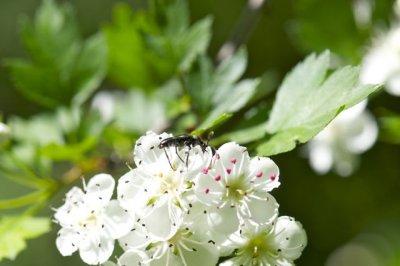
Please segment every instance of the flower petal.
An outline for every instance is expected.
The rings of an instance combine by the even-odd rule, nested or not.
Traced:
[[[299,258],[303,250],[307,244],[307,238],[306,233],[301,224],[290,217],[282,216],[277,219],[275,227],[273,233],[274,237],[272,239],[271,245],[278,250],[280,250],[280,255],[284,258],[292,260]]]
[[[236,178],[247,172],[250,160],[248,153],[246,148],[239,145],[234,142],[230,142],[221,146],[217,151],[215,157],[215,163],[213,167],[218,174],[227,176],[230,178]]]
[[[115,181],[111,175],[105,174],[97,174],[89,180],[86,190],[85,201],[88,205],[94,209],[98,209],[104,206],[108,203],[112,196],[115,184]]]
[[[73,187],[66,195],[65,203],[61,207],[57,209],[54,215],[55,218],[61,225],[66,226],[70,226],[76,224],[79,219],[80,215],[80,211],[81,207],[84,203],[83,202],[83,198],[84,194],[82,190],[81,189],[77,187]]]
[[[79,252],[81,257],[84,262],[90,265],[100,264],[105,262],[109,259],[113,252],[114,246],[114,240],[110,238],[103,234],[94,234],[92,233],[82,242],[79,248]]]
[[[59,230],[57,239],[56,240],[56,245],[58,249],[63,256],[69,256],[77,250],[80,242],[80,237],[75,231],[70,229],[63,228]]]
[[[279,206],[274,197],[268,193],[263,194],[265,195],[258,194],[256,199],[253,197],[245,202],[247,203],[240,206],[240,213],[242,218],[251,222],[253,222],[259,225],[267,225],[276,219],[278,215],[278,208]]]
[[[254,185],[257,191],[266,191],[268,192],[280,186],[279,178],[279,168],[271,159],[263,157],[256,157],[251,160],[250,165],[249,177]]]
[[[157,163],[161,157],[165,157],[164,149],[159,148],[160,141],[167,138],[172,137],[172,135],[167,133],[157,134],[149,130],[145,135],[138,139],[135,145],[134,154],[134,158],[135,164],[139,167],[144,165],[149,164]],[[162,159],[166,161],[166,158]]]
[[[136,213],[145,207],[149,199],[150,194],[147,188],[145,180],[147,180],[141,174],[138,169],[133,169],[124,175],[119,179],[117,188],[118,198],[122,207],[128,210],[132,213]]]
[[[145,227],[138,223],[136,223],[132,229],[128,234],[124,236],[119,239],[120,246],[125,250],[135,249],[142,248],[146,247],[151,242],[151,238],[148,235]]]
[[[146,254],[146,253],[143,252],[138,250],[130,250],[126,252],[118,259],[119,265],[128,266],[139,266],[137,265],[146,266],[150,264],[148,263],[149,259]]]
[[[212,227],[212,229],[222,234],[228,235],[231,234],[237,230],[239,226],[239,220],[237,214],[237,210],[234,206],[233,208],[227,205],[225,207],[217,209],[214,210],[216,211],[210,211],[209,214],[209,223]]]
[[[105,216],[103,220],[104,228],[109,235],[114,239],[117,239],[127,234],[133,227],[134,222],[131,216],[122,208],[117,200],[111,200],[107,206],[105,210]]]
[[[211,170],[207,174],[201,173],[198,175],[195,181],[194,191],[196,196],[198,200],[207,205],[218,205],[220,202],[226,190],[224,181],[221,176],[216,174],[215,171]]]
[[[151,210],[146,217],[144,217],[141,221],[146,228],[149,234],[153,239],[161,241],[166,240],[172,237],[176,232],[180,225],[182,221],[182,212],[180,208],[174,204],[171,200],[165,197],[156,202],[153,206],[149,206]]]
[[[190,242],[185,240],[185,246],[192,250],[189,250],[182,248],[179,249],[184,260],[188,265],[193,266],[216,265],[219,257],[218,250],[213,244],[209,243],[204,243],[202,244],[196,241]]]

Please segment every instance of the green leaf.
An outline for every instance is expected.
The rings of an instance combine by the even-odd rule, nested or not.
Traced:
[[[211,37],[211,29],[212,21],[211,17],[206,17],[192,26],[186,34],[183,34],[180,39],[177,40],[178,47],[182,47],[183,55],[180,61],[178,69],[183,72],[188,71],[197,56],[205,52],[208,47]]]
[[[124,4],[119,4],[114,9],[112,23],[104,26],[103,31],[106,37],[109,51],[108,74],[110,78],[124,88],[137,87],[141,87],[146,88],[154,85],[157,78],[152,79],[152,75],[157,76],[158,74],[153,72],[151,64],[147,58],[146,44],[140,32],[157,31],[157,29],[153,22],[146,13],[136,12],[134,13],[128,5]]]
[[[46,157],[56,161],[70,160],[71,161],[78,161],[82,160],[85,153],[93,149],[97,143],[97,138],[93,137],[88,137],[81,142],[76,144],[62,145],[55,143],[51,143],[45,146],[39,150],[39,154]]]
[[[49,218],[43,218],[24,216],[6,216],[1,218],[0,223],[0,260],[7,259],[14,260],[19,253],[26,248],[26,240],[29,239],[35,238],[46,233],[50,230],[50,225],[51,223]]]
[[[242,129],[225,134],[220,137],[213,139],[213,143],[216,143],[220,144],[230,141],[234,141],[239,144],[246,144],[257,140],[263,138],[266,134],[266,123],[261,123],[261,124],[243,129]]]
[[[124,88],[135,88],[139,87],[146,90],[153,90],[172,78],[176,74],[188,71],[197,57],[207,49],[211,36],[211,18],[206,18],[197,22],[190,28],[186,0],[173,1],[165,8],[159,8],[157,15],[138,11],[132,11],[128,5],[118,5],[113,12],[113,20],[111,24],[105,26],[103,30],[107,38],[109,50],[109,65],[108,74],[110,78]]]
[[[167,5],[166,12],[166,21],[167,19],[166,33],[171,36],[178,34],[180,34],[185,31],[189,26],[189,11],[188,7],[187,2],[186,0],[176,0],[168,6]]]
[[[15,86],[24,96],[37,103],[49,107],[67,104],[78,94],[73,101],[80,104],[85,101],[99,85],[103,79],[106,71],[107,55],[107,48],[105,40],[99,33],[85,41],[81,41],[75,15],[72,9],[68,4],[58,5],[51,0],[44,0],[33,21],[25,18],[22,24],[22,39],[31,60],[13,59],[7,59],[5,62]]]
[[[248,101],[252,98],[261,79],[247,79],[241,81],[232,87],[227,92],[224,99],[217,103],[214,108],[209,115],[201,125],[200,128],[206,127],[210,124],[221,115],[224,113],[232,113],[236,112],[246,105]]]
[[[319,132],[339,113],[343,110],[348,108],[361,101],[381,87],[380,85],[358,85],[358,79],[359,69],[355,67],[351,67],[347,66],[337,70],[328,75],[328,69],[330,62],[330,56],[328,51],[318,56],[314,54],[310,56],[303,62],[298,65],[287,75],[278,91],[276,100],[267,124],[267,133],[272,136],[268,141],[259,146],[257,150],[260,155],[272,155],[289,151],[295,148],[297,143],[305,143]]]
[[[233,115],[228,113],[223,113],[213,121],[212,121],[208,124],[203,123],[201,127],[191,132],[192,135],[200,135],[207,131],[208,131],[214,128],[230,118]]]

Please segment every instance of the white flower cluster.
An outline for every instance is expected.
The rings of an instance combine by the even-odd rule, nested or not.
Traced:
[[[62,226],[57,239],[57,246],[63,256],[68,256],[78,250],[83,261],[92,265],[100,264],[126,266],[140,265],[163,266],[167,265],[174,266],[241,265],[277,265],[281,266],[294,265],[293,261],[299,257],[307,242],[306,234],[300,223],[287,216],[278,217],[278,205],[275,199],[269,192],[279,186],[279,168],[271,159],[260,157],[250,158],[245,148],[232,142],[223,145],[213,154],[212,148],[199,145],[172,145],[160,146],[160,142],[173,136],[164,132],[159,135],[149,132],[135,143],[134,158],[137,168],[131,170],[119,179],[117,187],[118,200],[111,199],[114,187],[114,180],[110,175],[102,174],[94,176],[83,190],[74,187],[67,194],[65,204],[56,210],[55,219]],[[124,252],[115,263],[108,261],[114,250],[114,239],[118,241]]]
[[[367,151],[375,144],[378,134],[378,126],[376,121],[372,114],[366,108],[367,102],[366,100],[342,112],[322,131],[311,140],[306,146],[309,158],[310,164],[315,171],[319,174],[326,174],[332,167],[340,176],[348,176],[352,174],[358,165],[359,159],[359,155]]]

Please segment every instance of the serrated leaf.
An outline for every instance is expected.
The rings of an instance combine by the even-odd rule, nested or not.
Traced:
[[[266,134],[266,123],[261,123],[261,124],[243,129],[235,131],[225,134],[218,138],[213,140],[213,142],[222,143],[224,143],[228,141],[234,141],[239,144],[246,144],[257,140],[263,138]]]
[[[1,218],[0,223],[0,260],[7,259],[14,260],[17,255],[24,249],[26,248],[26,240],[34,238],[46,233],[50,230],[50,225],[51,223],[49,218],[43,218],[24,216],[6,216]]]
[[[190,28],[186,34],[182,35],[181,40],[178,41],[184,52],[181,60],[180,61],[178,69],[183,72],[188,71],[195,59],[198,55],[204,53],[208,47],[211,37],[211,33],[212,17],[207,17],[197,22]]]
[[[366,98],[367,96],[380,88],[380,85],[358,85],[358,80],[359,68],[346,66],[333,72],[332,74],[328,75],[329,59],[329,53],[326,52],[318,56],[314,54],[310,56],[303,62],[298,65],[287,75],[277,93],[277,97],[267,124],[267,133],[272,136],[268,141],[258,147],[258,153],[262,155],[272,155],[288,151],[294,149],[297,143],[305,143],[320,131],[341,111],[350,107]]]
[[[214,108],[206,119],[199,128],[205,127],[213,121],[218,118],[221,114],[226,113],[233,113],[239,110],[246,105],[246,104],[251,98],[254,94],[257,87],[260,81],[259,79],[247,79],[241,81],[232,87],[230,87],[229,94],[227,92],[224,99],[217,103]]]
[[[166,17],[167,23],[166,30],[167,34],[171,36],[174,35],[179,34],[185,31],[189,26],[189,12],[187,2],[186,0],[176,0],[168,6],[167,5],[166,12]]]
[[[79,94],[74,101],[79,104],[85,101],[98,86],[103,79],[105,74],[107,59],[107,47],[103,37],[96,35],[84,42],[81,39],[73,10],[68,4],[58,5],[51,0],[44,0],[33,21],[25,18],[22,24],[22,36],[25,47],[31,60],[11,59],[5,60],[5,64],[9,71],[15,86],[24,96],[41,105],[54,108],[59,105],[68,104],[76,94]]]

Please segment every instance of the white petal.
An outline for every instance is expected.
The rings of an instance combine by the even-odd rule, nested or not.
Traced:
[[[106,205],[108,203],[112,196],[115,184],[115,181],[111,175],[105,174],[97,174],[89,180],[86,190],[85,201],[88,205],[95,209],[99,208]]]
[[[182,212],[171,200],[166,197],[157,201],[154,205],[148,208],[152,208],[148,215],[141,220],[141,221],[145,226],[149,234],[152,238],[160,241],[167,240],[173,236],[176,232],[180,225],[182,221]]]
[[[78,187],[74,187],[66,194],[65,203],[61,207],[57,209],[54,215],[55,218],[61,225],[70,227],[76,225],[80,218],[82,214],[82,208],[84,204],[83,199],[84,194],[82,190]]]
[[[131,250],[126,252],[118,259],[119,265],[128,266],[139,266],[137,265],[145,266],[149,265],[148,260],[149,262],[149,259],[146,254],[146,253],[143,252],[138,250]]]
[[[94,234],[93,233],[87,237],[81,244],[79,248],[79,252],[82,259],[86,264],[93,265],[100,264],[105,262],[109,259],[113,252],[114,246],[114,240],[108,237],[103,234]]]
[[[280,255],[284,258],[291,260],[294,260],[300,257],[303,250],[307,244],[307,237],[305,232],[301,224],[290,217],[284,216],[278,218],[275,226],[273,234],[274,236],[271,243],[274,248],[279,249]]]
[[[205,243],[203,244],[185,241],[185,245],[191,250],[187,250],[181,247],[180,250],[181,254],[187,264],[191,266],[212,266],[216,265],[219,257],[218,250],[215,246],[210,243]]]
[[[243,147],[233,142],[229,142],[221,146],[217,151],[215,157],[215,163],[213,167],[216,171],[216,173],[222,176],[226,176],[231,179],[236,178],[247,172],[250,160],[248,153],[245,147]]]
[[[181,164],[179,164],[180,168],[177,169],[179,170],[183,170],[184,171],[186,180],[192,180],[196,175],[202,171],[207,171],[210,165],[212,158],[212,152],[210,147],[207,147],[205,151],[203,151],[201,147],[197,146],[194,147],[190,149],[188,154],[184,154],[183,156],[187,156],[187,166],[186,163],[186,158],[184,158],[185,163]],[[184,150],[186,149],[181,149]]]
[[[225,207],[217,209],[216,210],[209,213],[209,223],[212,227],[212,229],[220,233],[228,235],[231,234],[237,230],[238,230],[239,224],[239,219],[237,215],[237,211],[236,208],[233,208],[227,205]]]
[[[250,164],[250,168],[249,177],[255,185],[255,189],[258,191],[268,192],[275,188],[279,187],[280,184],[279,179],[279,168],[271,159],[263,157],[256,157],[251,160]]]
[[[247,201],[245,205],[240,206],[240,214],[244,219],[248,219],[253,222],[260,225],[266,225],[270,223],[275,220],[278,215],[278,208],[279,206],[274,197],[268,193],[263,194],[265,195],[257,194],[261,199],[256,198],[252,198]]]
[[[150,266],[189,266],[183,264],[179,255],[174,254],[172,249],[167,249],[166,252],[163,253],[162,256],[155,258],[150,262]]]
[[[352,123],[346,127],[346,131],[344,132],[345,136],[346,145],[350,152],[359,154],[364,152],[372,147],[376,140],[378,135],[378,127],[376,122],[373,116],[367,111],[362,112],[355,120],[350,122]]]
[[[125,250],[134,249],[144,248],[150,243],[152,239],[149,237],[145,227],[140,224],[141,223],[136,223],[133,228],[128,234],[124,236],[119,239],[120,246]]]
[[[165,133],[159,134],[159,135],[153,132],[149,131],[145,135],[138,139],[135,145],[134,154],[134,159],[135,163],[138,167],[142,166],[146,164],[150,164],[157,163],[161,157],[165,157],[164,149],[159,148],[160,141],[167,138],[172,137],[172,135]],[[162,159],[165,160],[167,159]]]
[[[207,205],[218,205],[220,202],[226,190],[225,185],[224,179],[218,174],[214,170],[210,170],[207,174],[201,173],[198,175],[195,181],[194,191],[196,196],[198,200]]]
[[[120,202],[122,207],[134,213],[144,208],[149,200],[150,193],[147,188],[145,180],[147,180],[141,174],[138,169],[135,169],[130,171],[121,177],[118,182],[117,193],[118,191],[118,199]]]
[[[246,265],[246,261],[247,262],[244,258],[240,257],[234,257],[232,258],[227,260],[219,264],[219,266],[233,266]]]
[[[331,147],[327,144],[320,142],[317,140],[313,140],[308,144],[309,152],[309,159],[311,167],[319,174],[324,174],[328,172],[332,167],[334,162],[333,159],[333,155]]]
[[[58,232],[58,236],[56,240],[56,245],[58,249],[63,256],[69,256],[77,250],[80,243],[80,238],[76,231],[69,229],[63,228]]]
[[[104,229],[113,239],[117,239],[127,234],[133,227],[134,222],[129,214],[122,208],[117,200],[111,200],[107,206],[104,213],[105,217],[103,219]]]
[[[113,262],[109,261],[106,262],[100,265],[105,266],[119,266]]]

